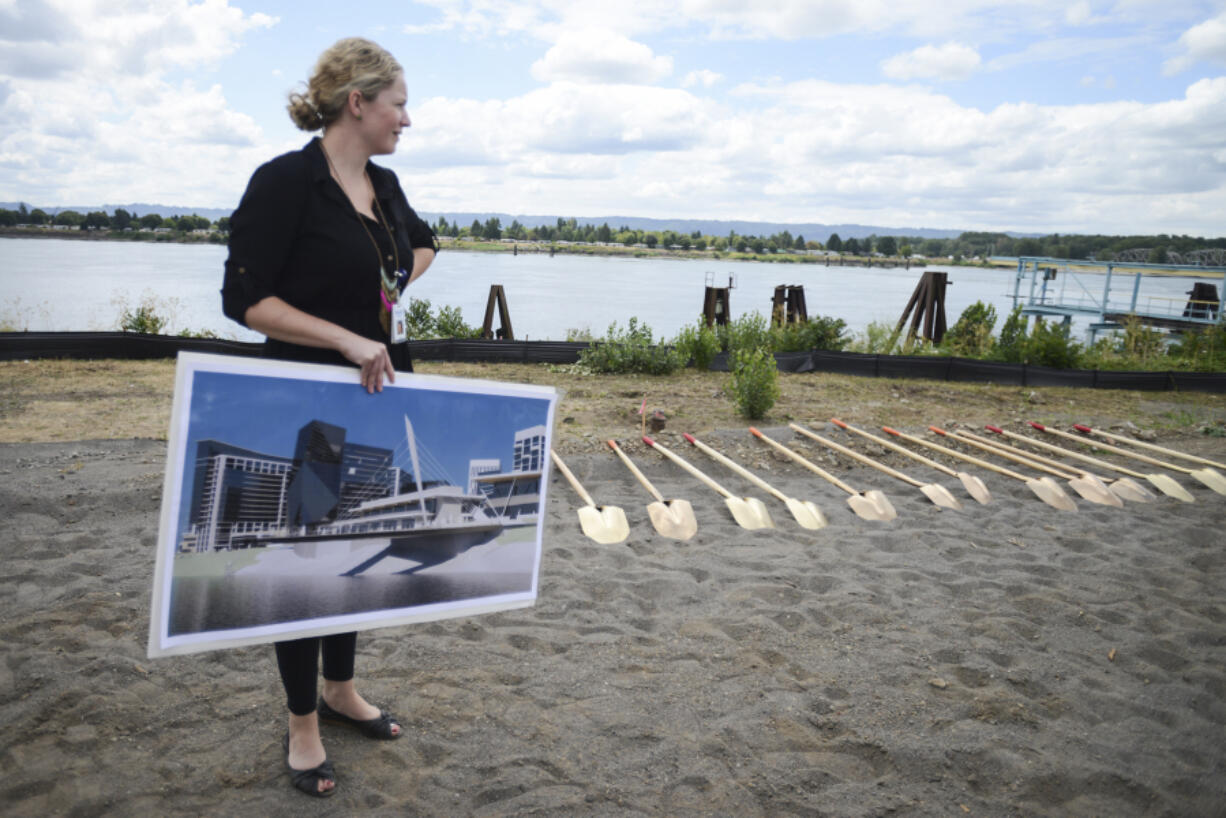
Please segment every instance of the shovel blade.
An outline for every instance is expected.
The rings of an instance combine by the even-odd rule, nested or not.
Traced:
[[[820,509],[810,501],[802,501],[790,498],[785,503],[798,524],[807,529],[816,530],[828,526],[828,520]]]
[[[664,536],[676,539],[688,540],[697,532],[697,522],[691,505],[687,500],[674,499],[666,502],[654,502],[646,506],[649,516],[657,532]]]
[[[1124,500],[1135,502],[1153,502],[1154,495],[1131,478],[1122,478],[1108,484],[1108,488],[1117,496]]]
[[[896,510],[883,492],[879,490],[867,490],[861,494],[882,511],[886,515],[885,519],[894,519],[898,516]]]
[[[887,521],[897,518],[897,512],[881,492],[875,490],[861,494],[853,494],[848,497],[848,504],[855,514],[865,520],[880,521]],[[880,494],[880,500],[874,500],[869,494]]]
[[[1026,484],[1039,499],[1060,510],[1073,511],[1077,510],[1074,502],[1063,490],[1059,485],[1049,478],[1027,480]]]
[[[958,472],[957,475],[964,487],[970,495],[974,499],[981,504],[986,504],[990,503],[992,498],[990,492],[981,479],[965,472]]]
[[[1094,503],[1116,507],[1122,507],[1122,500],[1103,485],[1088,477],[1082,476],[1068,479],[1069,485],[1084,499]]]
[[[775,528],[774,524],[765,506],[761,501],[754,498],[745,498],[727,497],[725,501],[736,522],[744,528],[751,530],[766,528]]]
[[[1217,493],[1226,495],[1226,477],[1219,472],[1212,468],[1204,468],[1192,470],[1190,475]]]
[[[1194,502],[1192,495],[1170,476],[1156,473],[1146,475],[1146,479],[1161,492],[1166,495],[1188,503]]]
[[[948,508],[958,510],[962,509],[961,503],[943,486],[930,483],[920,487],[922,492],[935,504],[942,508]]]
[[[624,541],[629,535],[629,526],[623,510],[619,507],[611,506],[583,506],[577,510],[582,532],[591,539],[600,544],[612,544]]]

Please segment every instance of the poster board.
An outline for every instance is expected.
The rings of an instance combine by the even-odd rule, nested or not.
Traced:
[[[151,603],[149,657],[164,656],[465,616],[529,606],[537,595],[556,393],[551,387],[400,373],[373,396],[360,387],[353,368],[182,352],[178,357]]]

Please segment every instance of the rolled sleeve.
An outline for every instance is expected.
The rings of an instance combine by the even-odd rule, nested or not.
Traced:
[[[228,257],[225,263],[223,286],[221,291],[223,313],[246,327],[245,314],[249,308],[265,298],[276,294],[286,268],[306,205],[309,182],[305,167],[290,154],[261,166],[253,175],[237,209],[232,215]]]

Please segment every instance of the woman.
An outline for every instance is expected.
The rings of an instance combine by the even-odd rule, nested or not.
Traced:
[[[257,169],[232,219],[222,305],[227,316],[267,336],[265,355],[276,358],[357,366],[361,387],[374,394],[399,371],[412,371],[398,299],[406,286],[426,271],[437,251],[430,227],[411,210],[394,173],[369,162],[371,156],[393,153],[403,128],[410,127],[404,71],[392,56],[371,41],[349,37],[322,53],[305,94],[291,94],[288,110],[300,129],[324,132],[298,151],[282,155]],[[336,776],[321,741],[318,719],[352,725],[374,738],[397,739],[402,730],[395,718],[364,700],[353,685],[356,633],[276,643],[276,656],[290,711],[285,757],[295,788],[319,797],[333,794]],[[324,686],[316,706],[316,675],[322,649]]]

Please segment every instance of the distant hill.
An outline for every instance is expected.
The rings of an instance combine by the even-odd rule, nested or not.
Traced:
[[[606,223],[615,230],[623,226],[635,230],[658,231],[670,230],[687,235],[698,230],[702,235],[725,236],[734,231],[740,235],[769,236],[785,231],[824,243],[832,233],[837,233],[842,239],[889,235],[925,238],[956,238],[966,230],[947,228],[877,226],[856,224],[789,223],[692,219],[661,219],[626,216],[605,216],[601,217],[574,217],[578,223],[599,226]],[[67,209],[84,213],[101,210],[111,213],[121,208],[138,216],[153,212],[163,216],[196,215],[214,220],[231,215],[233,209],[190,207],[141,203],[70,206],[33,205],[26,203],[27,210],[39,207],[51,215]],[[492,218],[498,218],[503,228],[508,228],[514,220],[529,228],[556,224],[560,216],[512,214],[491,212],[446,212],[418,211],[420,215],[433,224],[442,216],[452,223],[467,227],[475,220],[483,223]],[[1008,235],[1015,237],[1041,237],[1043,233],[1024,233],[1008,231]],[[19,208],[19,202],[0,202],[0,208],[15,210]]]

